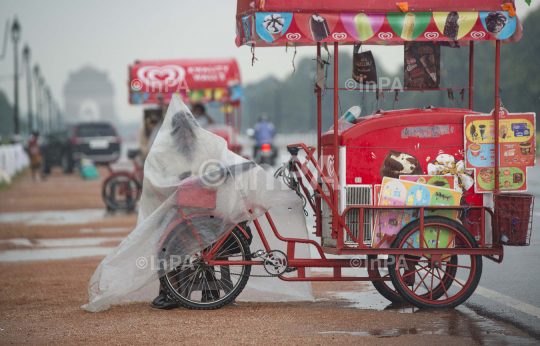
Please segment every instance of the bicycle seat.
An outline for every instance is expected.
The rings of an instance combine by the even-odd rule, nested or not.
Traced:
[[[129,159],[132,159],[138,156],[139,154],[140,156],[141,151],[138,149],[130,149],[127,154]]]

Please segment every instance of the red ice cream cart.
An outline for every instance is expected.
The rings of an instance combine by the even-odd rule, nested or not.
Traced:
[[[201,251],[198,265],[203,273],[210,272],[219,284],[218,272],[228,271],[228,281],[236,267],[237,281],[227,283],[224,292],[212,300],[195,298],[168,274],[160,278],[170,295],[185,306],[200,309],[218,308],[236,297],[244,287],[252,265],[263,265],[269,274],[286,281],[371,281],[379,292],[392,302],[406,302],[421,308],[442,308],[455,307],[467,300],[477,287],[481,276],[483,257],[499,263],[503,260],[503,245],[529,246],[532,226],[533,196],[514,192],[527,190],[527,168],[535,165],[535,113],[511,114],[501,107],[499,91],[500,44],[518,41],[522,34],[521,25],[515,14],[513,1],[491,0],[448,1],[416,0],[398,4],[388,0],[303,0],[299,1],[267,0],[238,0],[236,45],[259,47],[316,45],[318,70],[322,67],[321,48],[333,46],[333,60],[325,62],[334,66],[333,86],[327,86],[324,80],[316,85],[318,130],[318,149],[299,143],[287,145],[292,158],[279,173],[287,175],[287,184],[303,197],[316,216],[316,235],[321,241],[286,238],[280,235],[269,213],[265,215],[277,238],[287,243],[287,253],[270,249],[258,221],[253,222],[266,248],[251,254],[245,240],[249,235],[239,226],[213,246]],[[440,78],[440,65],[434,64],[434,50],[446,45],[469,47],[469,85],[452,89],[469,93],[469,109],[435,108],[380,111],[357,119],[346,128],[341,126],[338,99],[339,90],[359,91],[361,85],[339,87],[339,47],[360,42],[365,44],[410,46],[419,42],[421,56],[414,59],[405,52],[405,64],[411,64],[412,79],[422,74],[435,81]],[[495,45],[494,111],[489,115],[473,111],[473,63],[475,41],[492,41]],[[333,91],[333,130],[321,135],[322,95],[327,90]],[[307,243],[316,247],[321,259],[302,259],[294,256],[297,243]],[[413,83],[404,89],[368,89],[364,92],[405,92],[409,90],[445,91],[450,89]],[[306,267],[332,267],[334,275],[323,277],[307,276]],[[367,268],[366,277],[343,276],[342,269],[350,266]],[[238,254],[228,256],[220,248],[232,240],[237,239]],[[202,283],[192,269],[182,277],[196,286]],[[343,259],[328,259],[325,254],[362,256]]]

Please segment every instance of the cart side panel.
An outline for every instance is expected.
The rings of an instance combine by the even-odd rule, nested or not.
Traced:
[[[437,175],[435,169],[447,168],[448,173],[455,173],[456,183],[467,180],[473,182],[473,175],[458,174],[460,165],[464,165],[463,148],[463,117],[471,111],[448,109],[436,109],[427,111],[415,110],[390,112],[361,122],[341,134],[342,147],[346,147],[345,164],[346,175],[341,194],[343,203],[348,205],[354,202],[357,197],[348,195],[353,191],[359,196],[362,196],[354,186],[369,186],[374,195],[371,201],[374,205],[377,198],[374,186],[380,184],[384,176],[397,178],[401,175]],[[465,221],[465,225],[477,240],[481,240],[480,236],[483,232],[480,228],[481,213],[469,211],[466,216],[470,224]],[[331,167],[333,145],[323,138],[323,163],[330,167],[324,174],[334,173]],[[469,185],[465,195],[467,204],[483,205],[483,195],[474,193],[474,186]],[[364,225],[365,232],[369,229],[368,225]],[[340,205],[340,211],[345,208]]]

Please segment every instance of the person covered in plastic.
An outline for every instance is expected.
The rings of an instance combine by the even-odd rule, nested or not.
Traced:
[[[309,284],[298,290],[298,283],[288,285],[280,280],[273,285],[266,282],[247,282],[251,266],[236,265],[237,270],[246,270],[246,275],[234,275],[235,286],[226,284],[218,293],[215,284],[209,283],[205,273],[213,277],[216,272],[221,281],[227,279],[225,271],[233,270],[232,265],[219,265],[220,269],[207,266],[200,261],[200,254],[226,236],[224,250],[218,255],[232,260],[250,257],[249,241],[252,237],[237,229],[239,225],[247,232],[247,224],[265,214],[271,208],[276,208],[276,223],[286,219],[288,227],[298,231],[296,237],[307,237],[307,230],[302,210],[302,202],[295,192],[254,163],[227,150],[227,143],[223,138],[202,129],[178,96],[174,95],[160,130],[145,162],[143,188],[137,227],[100,264],[90,279],[88,286],[89,302],[81,308],[93,312],[104,311],[115,303],[151,300],[160,280],[168,294],[162,295],[161,300],[153,303],[156,307],[174,308],[176,303],[170,304],[170,296],[186,307],[201,309],[217,308],[231,302],[246,286],[250,286],[246,298],[261,300],[273,299],[277,301],[305,299],[313,299]],[[199,288],[190,285],[188,293],[176,286],[178,271]],[[232,243],[240,246],[242,255],[238,258],[236,246],[228,247],[229,235],[233,235],[236,240]],[[257,249],[264,247],[259,239],[253,239]],[[309,256],[309,247],[305,246],[305,256]],[[286,246],[280,243],[272,247]],[[195,268],[194,275],[189,273]],[[209,200],[205,196],[214,196]],[[204,282],[204,286],[195,282]]]
[[[212,117],[209,116],[206,112],[205,106],[200,103],[197,103],[192,106],[192,113],[195,118],[195,119],[200,126],[204,128],[205,127],[214,124],[215,122]]]

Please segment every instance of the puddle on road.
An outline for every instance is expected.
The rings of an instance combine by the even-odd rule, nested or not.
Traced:
[[[538,345],[538,341],[531,338],[505,334],[514,334],[511,330],[505,328],[503,324],[479,315],[472,310],[462,305],[454,309],[429,310],[416,308],[410,305],[401,305],[391,304],[373,288],[366,285],[360,286],[358,292],[330,292],[333,296],[350,302],[349,308],[368,309],[391,311],[402,313],[417,313],[433,315],[434,322],[429,324],[425,329],[419,328],[409,328],[381,330],[380,329],[348,331],[331,331],[319,332],[323,334],[343,334],[365,336],[377,336],[381,338],[397,337],[401,335],[414,334],[446,335],[464,337],[472,340],[481,345],[499,344],[526,345]]]
[[[100,233],[127,233],[131,232],[135,228],[131,228],[127,227],[129,228],[103,228],[99,229],[85,228],[79,230],[79,233],[85,234]]]
[[[108,217],[120,215],[132,215],[138,213],[135,211],[128,212],[124,211],[112,212],[108,212],[104,209],[82,209],[80,210],[48,211],[0,213],[0,223],[22,223],[28,225],[56,225],[79,224],[83,224],[101,221]]]
[[[121,242],[125,237],[93,237],[91,238],[71,238],[49,239],[35,239],[31,240],[23,238],[19,238],[3,240],[0,240],[0,244],[7,244],[15,246],[34,247],[66,247],[89,246],[96,246],[100,245],[104,243],[113,242]]]
[[[27,225],[55,225],[78,224],[82,224],[99,221],[105,218],[107,212],[103,209],[83,209],[81,210],[57,211],[22,212],[2,213],[0,215],[0,223],[23,223]]]
[[[61,248],[47,249],[25,250],[13,250],[0,252],[0,262],[9,262],[32,261],[55,260],[75,259],[76,258],[99,256],[103,257],[109,254],[115,247],[83,247],[81,248]]]

